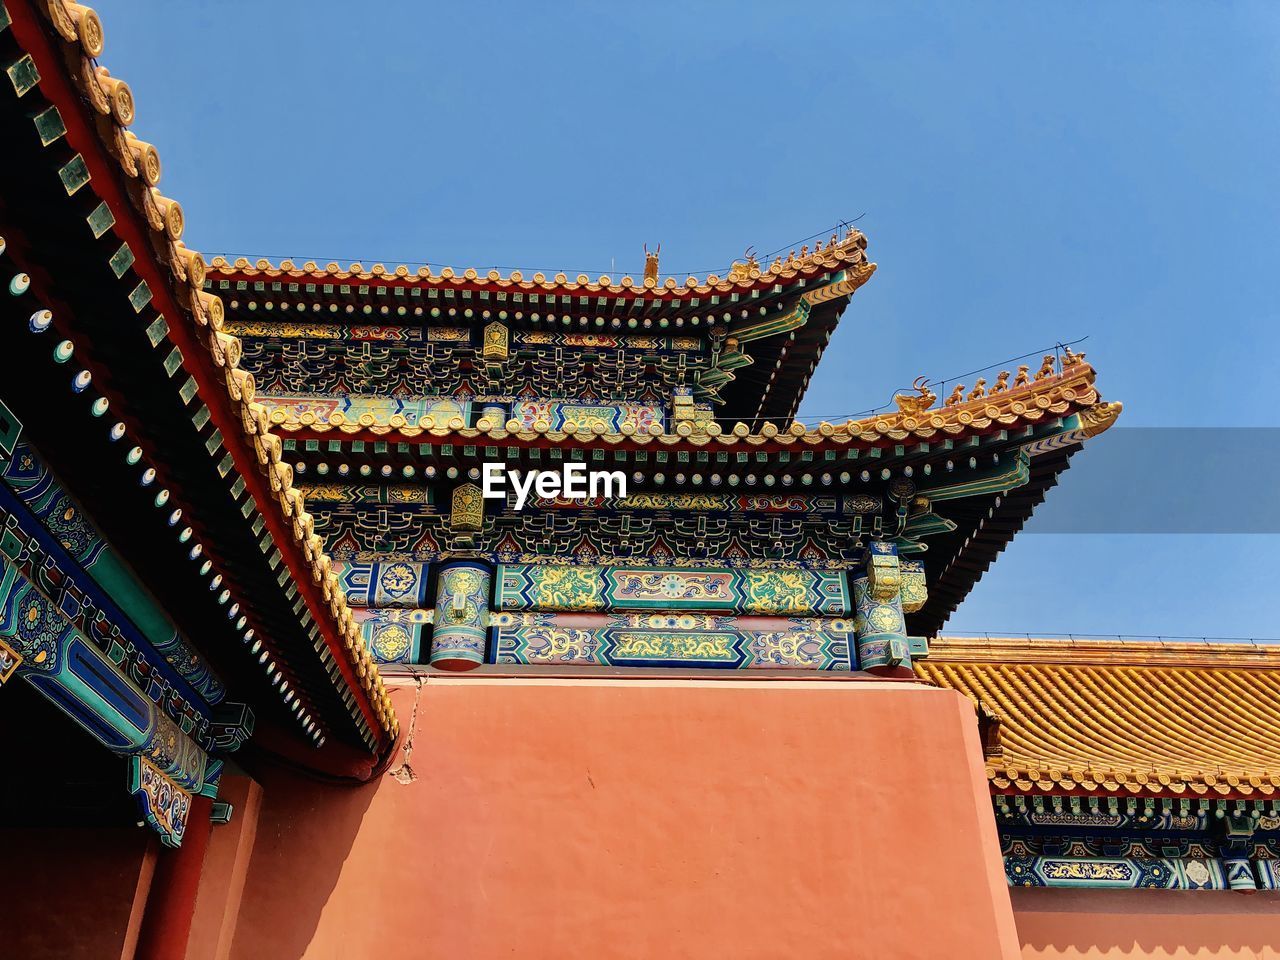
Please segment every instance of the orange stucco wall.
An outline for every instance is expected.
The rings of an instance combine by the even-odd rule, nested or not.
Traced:
[[[875,957],[993,960],[1020,956],[970,705],[952,691],[881,681],[677,680],[516,680],[472,677],[398,687],[393,693],[402,723],[413,726],[408,765],[363,790],[324,786],[281,772],[265,776],[257,832],[232,950],[233,958],[444,957]]]
[[[1200,958],[1216,960],[1280,960],[1280,892],[1202,891],[1053,890],[1017,889],[1011,893],[1025,960],[1084,960],[1158,958]]]

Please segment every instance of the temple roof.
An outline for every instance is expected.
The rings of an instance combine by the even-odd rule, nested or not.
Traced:
[[[357,261],[344,267],[335,261],[322,266],[311,260],[299,265],[287,258],[276,264],[265,258],[258,259],[214,257],[210,264],[211,275],[292,279],[313,282],[401,283],[445,289],[483,289],[590,295],[661,297],[670,300],[691,295],[731,295],[812,278],[824,272],[865,264],[866,239],[861,232],[849,228],[842,237],[834,233],[825,247],[820,240],[812,251],[804,247],[802,255],[775,259],[767,268],[750,261],[733,263],[723,277],[712,273],[704,277],[646,276],[638,281],[628,274],[614,280],[611,276],[579,274],[572,278],[563,272],[549,276],[538,270],[527,276],[521,271],[440,268],[437,273],[428,266],[412,267],[402,264],[388,268],[379,262],[367,268]]]
[[[876,265],[866,260],[866,237],[851,229],[826,243],[761,268],[753,259],[733,263],[725,276],[664,278],[646,269],[645,279],[556,275],[512,272],[395,267],[328,264],[281,262],[214,259],[205,289],[225,296],[229,320],[259,331],[268,317],[305,325],[314,335],[333,330],[343,340],[344,324],[356,323],[362,339],[373,322],[405,333],[444,325],[477,328],[496,322],[512,329],[573,338],[600,338],[675,334],[692,361],[686,382],[725,419],[792,418],[819,360],[851,296],[873,275]],[[385,392],[391,386],[374,384],[371,392]]]
[[[135,103],[128,85],[98,64],[104,45],[103,26],[93,9],[61,0],[34,4],[10,2],[0,13],[23,55],[9,71],[31,134],[13,149],[42,150],[43,164],[57,164],[64,205],[44,204],[45,217],[31,224],[51,231],[64,210],[77,216],[79,231],[52,245],[41,238],[40,256],[81,257],[81,269],[64,295],[97,298],[102,310],[67,310],[57,320],[79,325],[100,368],[94,382],[108,384],[120,408],[159,406],[159,396],[143,397],[163,369],[168,388],[162,400],[200,408],[182,418],[148,417],[146,442],[164,446],[170,462],[161,466],[174,474],[217,471],[232,502],[208,498],[187,504],[187,517],[220,533],[220,551],[240,537],[260,541],[264,576],[242,555],[228,559],[226,581],[244,594],[247,609],[284,605],[293,610],[295,637],[260,629],[258,640],[306,675],[307,684],[361,724],[366,745],[387,747],[400,728],[376,665],[371,661],[286,464],[279,463],[281,442],[251,413],[252,377],[238,369],[239,342],[221,332],[224,314],[221,299],[204,292],[206,262],[182,242],[186,222],[180,204],[159,192],[159,152],[127,130],[135,118]],[[102,286],[108,262],[116,282],[129,285],[120,298],[151,324],[91,331],[108,312]],[[190,440],[206,451],[213,463],[171,462]],[[15,192],[15,208],[44,199],[26,186]],[[243,523],[226,523],[229,504]],[[274,575],[283,553],[284,575]],[[147,374],[128,374],[132,363]],[[137,346],[149,338],[151,353]]]
[[[937,407],[915,405],[915,397],[906,397],[906,405],[856,420],[807,427],[800,423],[739,423],[726,430],[714,421],[705,424],[681,423],[669,432],[658,422],[641,431],[625,423],[619,432],[586,428],[558,431],[535,424],[532,430],[521,429],[519,423],[501,423],[482,418],[475,427],[466,427],[460,418],[438,423],[430,415],[413,424],[383,404],[353,418],[338,410],[321,417],[312,409],[286,398],[259,397],[267,408],[269,423],[291,433],[388,440],[437,439],[462,443],[493,440],[508,443],[536,442],[545,446],[608,445],[694,446],[715,449],[733,446],[742,449],[851,447],[865,449],[934,440],[961,440],[993,431],[1015,429],[1086,410],[1108,426],[1120,414],[1120,404],[1103,402],[1094,386],[1095,370],[1082,360],[1051,375],[1008,390]]]
[[[723,430],[716,422],[677,421],[636,430],[525,430],[481,417],[479,427],[463,427],[461,417],[423,427],[427,416],[410,426],[403,416],[386,414],[397,406],[385,399],[351,422],[324,402],[292,408],[286,398],[259,396],[253,405],[254,414],[290,432],[285,441],[285,459],[309,477],[424,478],[428,483],[447,474],[477,477],[483,462],[501,458],[511,469],[535,469],[558,458],[605,463],[631,473],[636,493],[787,493],[825,496],[882,492],[890,479],[909,480],[917,493],[910,510],[912,531],[929,532],[920,554],[930,585],[928,602],[906,618],[909,631],[921,636],[935,633],[1041,501],[1082,443],[1111,426],[1122,405],[1100,399],[1091,365],[1074,355],[1064,366],[1026,384],[936,408],[929,396],[901,396],[894,410],[861,420],[813,427],[767,422],[753,431],[742,423]],[[847,543],[829,543],[833,556]]]
[[[963,693],[999,722],[999,749],[987,749],[987,776],[998,793],[1049,794],[1076,793],[1162,796],[1269,797],[1280,787],[1280,646],[1233,643],[1082,640],[999,640],[948,637],[931,640],[930,658],[914,665],[919,677]]]

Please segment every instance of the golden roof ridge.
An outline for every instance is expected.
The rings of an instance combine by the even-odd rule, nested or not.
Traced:
[[[1112,426],[1124,408],[1117,402],[1103,402],[1094,385],[1096,375],[1092,366],[1082,360],[1065,367],[1062,371],[997,394],[981,396],[936,408],[913,408],[879,413],[842,423],[823,421],[813,428],[797,422],[780,427],[768,420],[754,431],[742,421],[727,429],[714,422],[678,421],[671,432],[655,422],[646,431],[625,423],[618,432],[572,424],[555,431],[547,423],[536,423],[529,430],[517,421],[497,422],[483,416],[469,428],[459,415],[439,424],[430,416],[411,426],[402,414],[391,415],[383,422],[369,412],[352,419],[340,411],[322,419],[309,410],[295,416],[286,409],[288,400],[306,398],[262,396],[263,400],[277,407],[269,412],[270,423],[290,432],[394,435],[405,438],[421,437],[508,438],[524,442],[544,440],[557,444],[579,442],[581,438],[613,444],[622,443],[729,447],[740,444],[816,445],[829,441],[836,444],[890,444],[911,440],[948,439],[980,431],[1030,425],[1045,419],[1080,413],[1085,437],[1093,437]]]
[[[1253,641],[1175,640],[1140,638],[1061,638],[950,636],[944,635],[930,639],[930,659],[951,662],[1039,663],[1192,667],[1249,666],[1264,669],[1280,669],[1280,643],[1270,644]]]
[[[345,267],[334,261],[322,266],[310,259],[299,266],[290,258],[274,263],[268,258],[228,260],[225,256],[215,256],[210,263],[211,273],[321,280],[418,281],[423,285],[440,287],[485,284],[526,291],[578,291],[606,295],[632,293],[729,294],[850,266],[867,264],[865,235],[852,228],[842,238],[834,234],[826,248],[819,242],[813,252],[804,247],[802,255],[776,259],[766,268],[753,261],[734,262],[725,276],[710,274],[701,278],[691,275],[680,281],[673,275],[662,277],[645,276],[638,280],[628,274],[615,281],[611,274],[602,274],[594,278],[584,272],[572,277],[561,271],[549,276],[541,270],[528,275],[518,268],[504,273],[496,269],[465,268],[459,271],[447,265],[434,272],[429,264],[414,267],[401,263],[390,268],[379,262],[367,268],[358,260]]]

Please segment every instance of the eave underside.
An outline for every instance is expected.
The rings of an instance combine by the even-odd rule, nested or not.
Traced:
[[[929,598],[922,610],[907,617],[908,630],[917,635],[932,636],[938,633],[965,598],[1025,524],[1069,465],[1071,456],[1078,450],[1077,446],[1039,455],[1032,459],[1029,482],[1004,494],[954,501],[946,504],[946,517],[957,523],[957,530],[930,539],[930,550],[923,556],[929,584]]]
[[[28,51],[27,69],[40,78],[37,86],[15,85],[0,101],[0,122],[10,133],[0,164],[5,183],[0,220],[13,257],[32,277],[31,296],[8,303],[10,339],[5,357],[25,432],[163,604],[200,645],[232,684],[241,676],[262,693],[262,718],[282,717],[287,731],[291,714],[264,674],[251,668],[247,649],[217,639],[215,626],[234,620],[216,606],[217,590],[191,576],[201,565],[184,554],[154,499],[159,488],[174,492],[197,536],[215,531],[209,556],[223,566],[225,577],[273,650],[289,649],[292,686],[331,721],[339,767],[350,765],[351,749],[367,769],[366,731],[355,728],[356,711],[344,701],[345,681],[336,684],[318,662],[294,601],[271,569],[257,531],[231,489],[236,477],[220,466],[229,443],[245,449],[238,422],[235,433],[193,420],[192,396],[179,390],[192,369],[204,388],[224,389],[200,346],[188,336],[183,350],[173,349],[184,324],[192,323],[183,293],[170,288],[172,269],[190,251],[174,247],[172,236],[142,217],[131,198],[148,210],[169,202],[155,190],[130,180],[119,154],[126,140],[115,114],[98,116],[76,91],[76,82],[99,82],[79,45],[55,34],[37,10],[10,2],[13,23],[0,37],[8,53]],[[126,451],[134,442],[157,467],[157,479],[141,483],[121,469]],[[41,337],[28,333],[27,314],[40,307],[54,311],[54,332]],[[75,345],[75,363],[50,372],[54,342],[68,334]],[[91,420],[88,399],[101,393],[111,400],[112,417],[107,422]],[[119,448],[106,442],[107,428],[118,418],[126,422],[130,439]],[[68,381],[83,366],[92,376],[92,393],[77,397]],[[181,213],[177,214],[161,226],[181,232]],[[141,516],[154,521],[162,533],[154,534]],[[47,12],[66,15],[60,2]]]

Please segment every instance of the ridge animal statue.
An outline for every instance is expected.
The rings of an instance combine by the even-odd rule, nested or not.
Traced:
[[[758,271],[759,266],[755,252],[754,247],[748,247],[744,254],[744,261],[733,261],[728,276],[729,280],[738,281],[749,279],[754,271]]]
[[[985,378],[979,378],[976,382],[974,388],[968,395],[968,400],[973,400],[982,398],[986,396],[986,384],[987,382]]]
[[[1041,366],[1034,379],[1037,381],[1053,375],[1055,370],[1055,359],[1054,355],[1044,355]]]
[[[1009,383],[1010,371],[1005,370],[999,373],[996,382],[991,389],[991,394],[996,394],[1006,392],[1009,388]]]
[[[954,389],[945,402],[945,406],[950,407],[958,405],[964,401],[964,396],[965,384],[958,384]]]
[[[648,251],[647,242],[644,246],[645,257],[644,278],[646,281],[650,280],[657,281],[659,274],[659,258],[661,250],[661,243],[658,244],[656,249],[652,252]]]
[[[901,393],[895,394],[893,398],[900,413],[909,414],[916,414],[929,409],[937,399],[936,394],[929,389],[927,378],[923,377],[917,377],[913,384],[913,390],[918,391],[916,395]]]
[[[1017,375],[1014,382],[1015,388],[1027,385],[1031,382],[1028,365],[1019,365]]]

